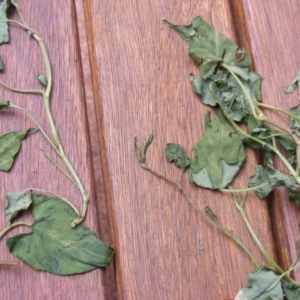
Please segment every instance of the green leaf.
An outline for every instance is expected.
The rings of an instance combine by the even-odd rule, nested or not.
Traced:
[[[3,22],[5,21],[1,22],[0,23],[0,45],[9,41],[8,25],[7,22]],[[7,18],[7,11],[11,4],[11,1],[9,0],[4,0],[4,1],[0,3],[0,20],[6,20]]]
[[[254,187],[259,186],[264,184],[264,186],[258,188],[254,191],[258,197],[263,198],[267,196],[273,190],[282,186],[286,187],[288,191],[290,199],[294,201],[300,207],[300,195],[298,183],[296,181],[293,177],[288,177],[282,174],[279,170],[271,169],[266,169],[259,165],[255,169],[256,172],[255,175],[251,176],[247,186]]]
[[[170,162],[174,162],[176,166],[182,169],[183,169],[187,168],[190,164],[190,160],[184,153],[184,149],[178,144],[174,143],[170,143],[166,145],[165,152],[166,157]]]
[[[280,277],[274,274],[274,272],[269,268],[265,266],[260,266],[253,272],[249,274],[248,279],[248,283],[246,287],[242,288],[239,294],[237,299],[242,300],[248,300],[252,299],[259,300],[264,300],[269,299],[276,300],[280,300],[284,299],[281,284]]]
[[[48,82],[46,77],[42,74],[38,74],[37,77],[37,79],[39,82],[40,83],[44,86],[47,86]]]
[[[32,202],[31,194],[22,192],[23,193],[16,193],[8,192],[6,193],[7,205],[5,209],[5,213],[10,224],[14,219],[15,219],[21,210],[25,210],[29,207]]]
[[[70,224],[77,216],[73,209],[66,203],[56,198],[52,198],[42,195],[32,195],[33,202],[31,207],[34,220],[31,233],[25,234],[20,234],[6,240],[6,243],[11,253],[24,261],[32,267],[37,270],[47,271],[53,274],[60,275],[68,275],[87,272],[100,267],[105,267],[109,265],[113,258],[114,252],[111,247],[107,248],[95,235],[94,233],[82,224],[80,224],[73,229]]]
[[[5,109],[11,109],[12,107],[11,108],[11,103],[8,101],[0,101],[0,110]]]
[[[237,133],[233,129],[220,110],[219,110],[216,115],[214,120],[208,125],[204,135],[200,141],[197,144],[195,148],[195,157],[191,160],[190,167],[190,179],[198,185],[206,188],[215,189],[225,188],[231,182],[242,166],[246,157],[243,145]]]
[[[223,62],[227,65],[232,65],[234,64],[243,68],[247,68],[251,64],[251,60],[248,54],[242,49],[241,49],[230,40],[211,26],[200,17],[197,17],[193,19],[191,24],[187,26],[179,25],[175,25],[165,20],[165,23],[170,27],[178,32],[182,38],[189,42],[189,53],[196,63],[200,64],[201,76],[205,79],[213,75],[220,62]]]
[[[296,75],[296,76],[290,84],[284,88],[285,93],[292,93],[295,89],[295,88],[298,83],[299,91],[299,100],[300,98],[300,84],[299,86],[300,78],[300,70],[299,70]]]
[[[290,109],[290,113],[294,115],[300,119],[300,104],[299,104],[295,106]],[[300,123],[296,120],[295,119],[290,117],[290,127],[297,130],[298,131],[300,131]]]
[[[24,131],[17,131],[8,133],[1,136],[0,137],[0,171],[9,171],[13,164],[15,155],[19,152],[22,142],[25,138],[29,132],[32,132],[32,128],[28,130]]]
[[[231,74],[218,70],[215,74],[204,80],[203,78],[195,78],[192,73],[188,76],[195,92],[201,95],[201,102],[207,105],[213,106],[220,105],[227,110],[228,114],[232,115],[233,120],[240,121],[246,116],[251,114],[251,108],[247,98],[245,96],[244,92]],[[240,81],[243,83],[244,87],[255,101],[261,101],[261,78],[258,74],[236,66],[231,68],[241,75]]]
[[[287,299],[288,300],[299,300],[300,298],[300,287],[298,286],[296,286],[290,283],[285,280],[282,280],[282,283],[285,295]]]
[[[279,170],[269,169],[264,169],[263,166],[259,165],[255,167],[255,175],[251,176],[249,181],[248,183],[248,187],[252,188],[264,184],[264,186],[260,187],[259,188],[255,190],[256,195],[261,198],[262,198],[266,197],[269,193],[275,189],[285,185],[286,181],[288,178],[282,174]]]

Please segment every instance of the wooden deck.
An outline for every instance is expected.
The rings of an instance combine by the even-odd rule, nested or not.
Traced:
[[[191,72],[198,72],[187,53],[187,44],[161,21],[167,19],[177,24],[189,24],[193,17],[200,15],[250,53],[253,60],[253,69],[263,76],[263,101],[287,109],[298,104],[298,94],[284,95],[283,88],[294,77],[300,65],[299,47],[300,35],[299,30],[300,0],[242,0],[238,1],[222,0],[162,0],[152,1],[140,0],[30,1],[18,0],[25,18],[44,38],[52,65],[54,81],[51,106],[66,151],[91,195],[91,199],[86,224],[102,238],[107,245],[113,245],[116,251],[115,264],[104,270],[97,270],[84,275],[64,277],[35,271],[19,260],[17,268],[1,267],[1,299],[7,300],[70,299],[74,300],[125,299],[130,300],[203,299],[229,300],[234,298],[239,289],[246,284],[248,273],[255,268],[246,255],[229,239],[200,218],[178,191],[140,168],[133,150],[133,140],[136,135],[142,144],[153,131],[155,138],[148,152],[148,164],[155,170],[176,180],[178,172],[175,168],[171,175],[163,152],[167,142],[178,142],[192,155],[194,146],[204,131],[204,117],[207,107],[201,104],[190,86],[187,75]],[[283,190],[278,190],[268,202],[260,200],[251,194],[246,206],[250,221],[264,246],[284,268],[288,268],[295,253],[294,241],[298,234],[299,210],[291,204]],[[6,191],[18,191],[30,187],[54,191],[80,205],[80,194],[42,154],[40,148],[50,152],[50,148],[39,134],[33,134],[26,140],[18,157],[19,161],[8,174],[0,174],[0,193],[4,210]],[[37,46],[19,27],[11,28],[11,44],[1,46],[1,56],[6,64],[1,80],[21,88],[38,87],[35,76],[44,67]],[[221,223],[240,237],[262,264],[266,263],[241,220],[231,198],[207,190],[195,188],[186,181],[186,185],[197,205],[203,209],[208,204],[216,213]],[[27,107],[38,116],[41,123],[47,124],[39,96],[16,94],[0,88],[2,98]],[[10,119],[0,116],[1,134],[10,130],[28,128],[33,123],[21,113],[15,111]],[[253,167],[259,160],[258,153],[247,151],[248,162],[241,179],[234,184],[238,188],[246,187],[248,175],[253,174]],[[1,260],[17,260],[8,253],[4,239],[0,244]],[[0,227],[5,228],[5,216],[0,214]],[[300,281],[300,270],[293,275]],[[279,120],[280,116],[275,113],[271,117]],[[25,230],[17,229],[8,236]]]

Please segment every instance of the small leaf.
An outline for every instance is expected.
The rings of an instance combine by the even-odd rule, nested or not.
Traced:
[[[32,203],[31,194],[22,192],[23,193],[17,193],[7,192],[6,195],[7,203],[8,201],[7,206],[5,210],[5,213],[10,224],[14,219],[15,219],[21,210],[26,210],[30,205]]]
[[[283,289],[287,300],[299,300],[300,298],[300,287],[298,286],[296,286],[290,283],[285,280],[282,280]]]
[[[166,145],[165,152],[166,157],[170,162],[174,162],[176,166],[182,169],[183,169],[187,168],[190,164],[190,160],[184,153],[184,149],[178,144],[174,143],[170,143]]]
[[[260,266],[253,272],[249,274],[248,279],[248,283],[246,287],[242,288],[238,295],[238,300],[251,300],[249,299],[264,300],[269,299],[276,300],[280,300],[284,299],[281,285],[280,276],[275,275],[271,269],[264,266]]]
[[[12,107],[11,108],[11,103],[8,101],[0,101],[0,110],[5,109],[11,109]]]
[[[296,120],[294,118],[290,117],[290,127],[294,129],[295,129],[300,132],[300,123]],[[290,113],[294,115],[300,119],[300,104],[299,104],[295,106],[290,109]]]
[[[295,88],[298,83],[299,91],[299,100],[300,98],[300,84],[299,86],[300,78],[300,70],[299,70],[296,75],[296,76],[290,84],[284,88],[285,93],[292,93],[295,89]]]
[[[8,133],[1,136],[0,137],[0,171],[9,171],[13,164],[15,155],[19,152],[23,140],[24,140],[28,133],[32,132],[32,128],[28,130],[24,131],[17,131]]]
[[[44,86],[47,86],[48,82],[46,78],[43,74],[38,74],[37,77],[37,79],[39,82],[40,83]]]
[[[287,177],[282,174],[279,170],[267,169],[263,168],[263,166],[259,165],[255,167],[255,175],[251,176],[249,181],[248,183],[248,187],[252,188],[264,184],[264,186],[260,187],[259,188],[255,190],[256,195],[261,198],[262,198],[266,197],[269,193],[275,189],[281,187],[279,186],[284,186],[287,179]]]
[[[4,43],[7,43],[9,40],[8,26],[7,22],[3,21],[4,22],[0,22],[0,45]],[[9,0],[4,0],[4,1],[0,3],[0,20],[6,20],[7,18],[7,11],[11,4],[11,1]]]
[[[212,189],[217,189],[224,188],[230,183],[241,168],[246,158],[243,145],[237,133],[233,129],[220,110],[219,110],[216,115],[214,120],[209,123],[204,135],[195,147],[195,157],[191,160],[190,169],[190,179],[195,183],[200,186]]]
[[[33,230],[27,234],[20,234],[8,239],[6,243],[11,253],[16,257],[21,259],[37,270],[47,271],[50,273],[58,275],[68,275],[87,272],[100,267],[105,267],[109,265],[113,258],[114,252],[111,247],[107,248],[95,235],[94,233],[82,224],[80,224],[73,229],[70,224],[77,216],[73,209],[66,203],[56,198],[52,198],[42,195],[32,195],[33,202],[31,207],[33,216],[35,220],[31,228]]]

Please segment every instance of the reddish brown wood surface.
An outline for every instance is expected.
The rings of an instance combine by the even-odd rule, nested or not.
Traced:
[[[77,9],[84,5],[91,71],[85,66],[86,76],[82,72],[81,55],[84,47],[79,45],[79,36],[84,34],[78,22],[74,1],[43,1],[29,2],[18,0],[28,24],[40,32],[45,40],[52,64],[54,79],[51,107],[66,151],[91,195],[91,201],[86,224],[108,243],[112,242],[116,250],[115,270],[110,268],[76,276],[57,276],[35,271],[22,262],[15,268],[1,268],[1,299],[229,299],[233,299],[239,288],[247,282],[247,274],[255,268],[247,256],[228,238],[201,219],[176,190],[138,167],[133,148],[133,138],[138,135],[141,145],[152,131],[156,137],[148,152],[148,164],[155,170],[174,180],[179,176],[178,171],[167,163],[164,154],[165,143],[178,142],[192,155],[194,146],[204,132],[204,114],[207,110],[192,91],[187,75],[191,72],[199,74],[187,53],[187,44],[161,21],[165,18],[175,23],[188,24],[194,16],[200,15],[222,32],[242,46],[253,56],[253,68],[264,77],[263,93],[264,102],[288,108],[297,104],[297,94],[286,96],[281,88],[293,78],[299,66],[297,21],[299,14],[299,1],[265,1],[195,0],[121,1],[77,0]],[[296,208],[288,201],[284,191],[279,190],[268,204],[250,195],[245,207],[249,220],[258,236],[268,251],[287,268],[295,254],[294,239],[298,234],[297,225],[299,218]],[[28,136],[11,172],[0,176],[2,209],[5,209],[5,191],[20,191],[29,187],[51,190],[68,198],[80,207],[80,194],[40,152],[40,148],[52,152],[39,133]],[[6,71],[0,79],[19,88],[39,88],[34,76],[39,72],[45,72],[38,46],[19,28],[13,25],[11,43],[0,48]],[[185,177],[184,185],[199,208],[209,205],[216,213],[222,225],[232,230],[249,248],[260,263],[266,263],[251,239],[234,206],[231,198],[205,190],[196,190]],[[1,88],[1,97],[28,108],[48,130],[41,99],[37,96],[15,94]],[[21,112],[1,112],[1,133],[27,128],[34,125]],[[257,153],[248,152],[248,163],[241,176],[233,185],[238,188],[245,187],[255,164],[259,161]],[[8,252],[3,239],[0,244],[1,260],[15,260]],[[109,214],[110,238],[107,233],[106,210]],[[5,227],[6,221],[3,213],[0,219],[1,227]],[[94,103],[87,100],[85,89],[93,97]],[[20,228],[11,232],[8,236],[25,230]],[[93,86],[91,91],[88,83],[91,78]],[[277,113],[270,116],[281,120]],[[102,166],[98,157],[100,152]]]
[[[86,113],[86,107],[80,53],[75,5],[74,1],[21,1],[17,1],[23,10],[24,16],[30,26],[40,32],[44,39],[51,61],[53,73],[53,91],[51,101],[51,107],[66,153],[78,172],[91,196],[90,208],[86,224],[100,236],[99,217],[99,206],[95,196],[93,170]],[[56,276],[43,272],[38,272],[9,255],[4,238],[1,242],[1,260],[7,260],[18,261],[18,267],[0,267],[1,285],[1,299],[33,299],[106,299],[105,271],[99,270],[84,275],[72,276]],[[30,187],[52,191],[69,199],[79,208],[81,204],[80,194],[77,190],[55,167],[42,153],[39,149],[43,149],[55,156],[39,132],[29,136],[24,143],[15,165],[8,174],[1,173],[0,179],[1,207],[2,213],[6,205],[5,195],[6,191],[18,192]],[[1,56],[5,65],[5,72],[1,76],[1,80],[13,86],[21,88],[41,88],[36,79],[36,74],[45,72],[41,54],[38,45],[25,31],[13,25],[10,31],[11,35],[11,44],[1,46]],[[46,128],[49,133],[41,97],[37,96],[17,94],[5,90],[1,87],[1,99],[6,99],[18,105],[28,108]],[[1,135],[11,130],[20,130],[35,126],[24,114],[17,111],[1,111]],[[3,212],[0,218],[0,228],[6,227],[6,220]],[[18,228],[8,234],[10,236],[18,232],[26,232],[26,228]]]
[[[197,71],[187,54],[187,45],[179,36],[161,22],[165,18],[178,24],[187,24],[199,14],[218,29],[254,54],[254,67],[261,71],[258,66],[265,59],[267,75],[272,75],[267,89],[264,85],[263,92],[272,91],[273,95],[280,93],[283,83],[279,80],[276,86],[273,80],[277,75],[277,64],[283,77],[284,64],[281,58],[285,49],[279,52],[272,68],[270,66],[269,37],[274,30],[269,24],[271,20],[279,27],[272,33],[275,42],[283,16],[274,16],[273,9],[288,17],[299,8],[295,0],[295,8],[284,9],[282,1],[266,1],[262,4],[257,1],[132,1],[128,0],[103,2],[91,0],[85,3],[95,103],[99,132],[105,186],[110,216],[113,242],[117,252],[116,269],[118,291],[121,299],[232,299],[240,287],[245,284],[247,275],[254,268],[248,258],[236,246],[220,233],[204,222],[186,202],[180,194],[171,187],[139,168],[133,150],[133,137],[138,136],[142,143],[152,131],[156,135],[148,154],[148,164],[155,170],[176,180],[179,174],[164,159],[164,147],[167,142],[177,142],[182,145],[192,154],[193,147],[203,132],[204,114],[207,108],[200,104],[188,81],[187,74]],[[233,230],[235,234],[243,240],[261,263],[266,263],[259,254],[237,213],[230,198],[204,190],[197,191],[189,185],[189,190],[196,204],[203,209],[208,204],[216,212],[224,226]],[[266,203],[251,196],[246,206],[251,224],[268,251],[276,258],[274,239],[276,243],[279,237],[275,225],[272,227]],[[280,252],[278,242],[275,248],[281,256],[279,260],[285,262],[292,249],[294,233],[291,228],[295,220],[287,216],[288,222],[281,224],[280,235],[290,234],[285,243],[286,252]],[[258,159],[254,153],[248,153],[249,162],[241,178],[233,184],[237,187],[245,187],[249,175],[253,174],[253,168]],[[264,19],[256,20],[268,14],[268,26],[264,26]],[[291,31],[282,33],[293,39]],[[276,53],[278,47],[274,44],[271,50]],[[279,104],[275,98],[271,97],[272,104]],[[293,73],[297,69],[294,61]],[[260,15],[261,8],[265,13]]]

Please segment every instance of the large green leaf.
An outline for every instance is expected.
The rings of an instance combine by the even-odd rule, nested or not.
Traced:
[[[8,28],[7,22],[0,21],[0,45],[9,41],[9,37]],[[0,20],[6,20],[7,18],[7,11],[11,4],[11,1],[9,0],[4,0],[4,1],[0,3]]]
[[[198,16],[192,20],[191,24],[187,26],[179,25],[175,25],[166,20],[165,23],[179,33],[181,37],[189,42],[189,54],[200,66],[201,74],[202,78],[206,79],[214,73],[219,63],[223,62],[228,65],[232,65],[234,64],[243,68],[247,68],[251,63],[250,56],[241,49],[230,40],[211,26],[200,17]]]
[[[238,135],[233,129],[220,110],[219,110],[216,115],[214,120],[208,125],[204,135],[200,141],[197,144],[195,148],[195,157],[191,160],[190,167],[190,179],[195,183],[200,186],[213,189],[218,189],[226,187],[231,182],[242,166],[246,156],[244,150],[243,144]]]
[[[47,271],[53,274],[62,275],[67,275],[87,272],[100,267],[105,267],[109,265],[112,260],[114,253],[112,247],[108,248],[96,237],[94,233],[82,224],[74,228],[71,227],[71,223],[77,216],[73,209],[66,203],[56,198],[52,198],[42,195],[32,195],[32,213],[35,221],[32,226],[30,233],[17,235],[7,240],[7,245],[11,253],[15,256],[23,260],[35,269],[40,270]]]
[[[241,290],[236,299],[241,300],[248,300],[252,299],[259,300],[268,300],[266,299],[275,300],[280,300],[284,299],[281,284],[280,277],[274,274],[274,273],[269,267],[261,266],[253,272],[249,274],[248,279],[248,285]]]
[[[25,192],[17,193],[7,192],[6,195],[7,202],[7,206],[5,210],[5,213],[10,224],[12,222],[14,218],[16,218],[19,213],[21,210],[25,210],[29,207],[32,202],[31,194],[29,193],[23,193]]]
[[[11,132],[0,136],[0,171],[9,171],[13,164],[15,155],[19,152],[23,140],[24,140],[28,133],[33,132],[33,129],[27,129],[29,130]]]

